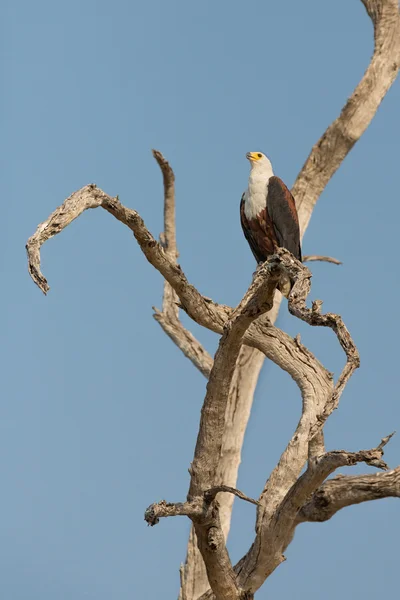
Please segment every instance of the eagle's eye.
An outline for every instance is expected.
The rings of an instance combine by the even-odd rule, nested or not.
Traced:
[[[258,158],[262,158],[262,154],[260,153],[257,154]]]

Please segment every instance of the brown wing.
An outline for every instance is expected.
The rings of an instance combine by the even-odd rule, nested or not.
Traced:
[[[243,193],[240,205],[240,214],[242,229],[257,262],[264,262],[270,255],[274,253],[275,247],[278,246],[271,220],[268,217],[266,208],[261,211],[255,219],[248,220],[244,211],[244,195]]]
[[[294,199],[288,188],[280,178],[274,176],[269,179],[268,186],[268,191],[267,210],[272,222],[278,245],[290,251],[298,260],[302,260],[298,217]]]

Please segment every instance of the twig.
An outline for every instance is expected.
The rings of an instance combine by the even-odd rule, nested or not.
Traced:
[[[383,450],[384,446],[386,446],[394,435],[396,434],[396,431],[393,431],[392,433],[385,437],[381,439],[381,443],[378,445],[377,449],[379,450]]]
[[[215,498],[218,493],[225,492],[230,493],[245,501],[246,501],[255,505],[259,505],[258,501],[247,496],[243,493],[237,489],[229,486],[223,485],[217,485],[204,492],[204,498],[207,503],[211,503]]]
[[[302,262],[304,263],[316,261],[326,262],[331,263],[336,265],[340,265],[344,263],[335,258],[327,256],[313,255],[305,255]]]

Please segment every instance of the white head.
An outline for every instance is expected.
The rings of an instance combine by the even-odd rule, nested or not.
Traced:
[[[273,171],[272,166],[270,161],[263,153],[259,152],[248,152],[245,157],[250,161],[251,169],[251,176],[262,177],[268,179],[273,175]]]

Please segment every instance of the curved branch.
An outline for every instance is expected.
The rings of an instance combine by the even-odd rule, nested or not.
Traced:
[[[168,336],[182,352],[206,378],[208,378],[213,364],[212,358],[192,333],[185,328],[179,318],[178,296],[169,283],[164,281],[162,312],[155,308],[153,316]],[[160,235],[162,245],[167,256],[176,264],[178,253],[176,239],[175,200],[175,177],[172,167],[159,150],[152,150],[153,155],[159,166],[163,175],[164,197],[164,232]]]
[[[266,579],[282,562],[283,553],[292,540],[295,528],[299,522],[298,515],[302,507],[328,476],[337,469],[343,466],[351,466],[361,462],[386,470],[388,467],[382,459],[384,446],[389,442],[393,434],[383,439],[378,446],[370,450],[362,450],[358,452],[349,452],[344,450],[328,452],[309,461],[308,467],[304,474],[300,476],[270,516],[269,522],[265,524],[263,535],[268,542],[268,548],[259,541],[260,533],[258,529],[256,540],[249,552],[234,569],[238,572],[238,579],[240,587],[254,593],[259,589]]]
[[[112,198],[92,184],[72,194],[44,223],[40,224],[36,232],[27,242],[27,248],[30,274],[35,282],[45,293],[49,288],[47,281],[40,271],[40,247],[47,240],[57,234],[86,209],[100,206],[131,229],[141,249],[150,263],[156,268],[177,293],[183,308],[191,318],[201,325],[217,333],[222,334],[226,323],[232,316],[232,308],[216,303],[200,294],[196,288],[188,282],[180,266],[175,264],[165,253],[162,247],[149,232],[139,214],[135,211],[124,207],[117,198]],[[258,349],[291,375],[299,386],[303,395],[308,393],[314,395],[315,384],[325,390],[330,389],[332,380],[330,375],[311,353],[282,331],[272,326],[267,318],[254,321],[244,334],[244,343]]]
[[[297,205],[301,230],[304,232],[309,222],[313,208],[325,187],[354,145],[360,138],[372,120],[381,102],[396,78],[400,65],[400,20],[398,0],[362,0],[374,26],[374,39],[375,45],[372,59],[363,77],[344,106],[340,115],[329,127],[313,147],[291,190]]]
[[[359,357],[357,349],[340,316],[329,313],[325,315],[321,314],[321,301],[314,302],[311,310],[306,307],[306,300],[310,290],[311,273],[285,249],[279,249],[276,254],[283,262],[286,272],[293,284],[288,301],[289,311],[296,316],[310,325],[328,327],[332,328],[346,353],[347,362],[334,389],[329,391],[318,385],[312,394],[303,394],[303,405],[301,418],[295,432],[268,480],[260,497],[260,507],[257,515],[256,540],[241,566],[240,577],[240,586],[255,592],[262,584],[267,576],[280,564],[283,550],[294,533],[293,516],[289,511],[285,511],[285,497],[303,478],[298,479],[308,457],[310,465],[321,459],[315,451],[323,452],[323,440],[319,438],[313,452],[309,454],[310,444],[316,434],[320,434],[324,423],[338,402],[341,393],[350,376],[359,365]],[[277,514],[282,525],[278,530],[274,523]],[[300,506],[304,503],[300,494],[295,494]],[[283,521],[286,513],[287,521]],[[279,540],[283,543],[275,543]]]
[[[35,233],[27,240],[26,249],[28,257],[28,269],[31,277],[44,294],[47,294],[50,288],[46,279],[43,275],[40,269],[40,249],[43,243],[59,233],[74,220],[80,216],[86,209],[101,207],[103,192],[93,184],[89,184],[77,192],[75,192],[43,222],[39,224]]]
[[[339,475],[334,478],[327,481],[314,493],[310,501],[304,505],[297,515],[296,521],[296,525],[305,522],[321,522],[329,520],[334,514],[343,508],[364,502],[385,498],[392,497],[400,498],[400,466],[395,469],[382,473],[364,475],[348,476]]]
[[[326,262],[331,263],[336,265],[340,265],[344,263],[335,258],[327,256],[319,255],[305,255],[307,256],[303,256],[303,263],[319,261],[320,262]]]
[[[291,293],[289,299],[288,305],[290,313],[312,326],[330,327],[336,335],[339,342],[346,355],[347,361],[345,366],[341,373],[335,386],[334,392],[324,408],[324,412],[320,416],[312,431],[313,436],[319,432],[330,415],[338,406],[339,400],[345,386],[353,373],[360,365],[360,358],[359,353],[341,317],[332,313],[321,314],[322,301],[318,300],[312,303],[312,309],[307,308],[306,304],[306,300],[310,290],[310,273],[305,269],[300,270],[293,260],[291,265],[287,268],[289,274],[295,282]],[[290,254],[282,250],[279,255],[283,257]]]
[[[164,194],[164,231],[160,236],[163,248],[167,256],[176,264],[178,256],[176,238],[175,205],[175,176],[172,168],[160,151],[152,149],[152,153],[160,168],[163,176]],[[174,322],[179,320],[179,310],[177,304],[177,296],[171,287],[168,282],[164,282],[164,290],[162,311],[166,320]]]
[[[175,176],[172,168],[160,151],[153,149],[152,153],[160,168],[163,176],[164,190],[164,223],[163,244],[166,254],[175,261],[177,260],[178,256],[176,237],[175,204]]]

